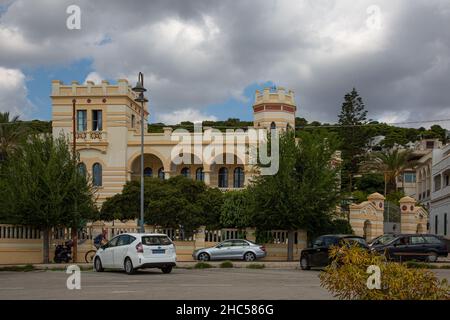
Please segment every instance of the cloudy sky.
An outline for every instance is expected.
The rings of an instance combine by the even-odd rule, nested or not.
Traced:
[[[0,111],[9,111],[26,119],[51,119],[50,83],[53,78],[66,82],[107,79],[111,81],[125,77],[134,83],[138,72],[143,70],[151,102],[151,121],[174,123],[183,120],[222,119],[237,117],[246,120],[252,120],[251,105],[255,89],[268,85],[282,86],[295,91],[298,107],[298,116],[325,122],[334,122],[345,93],[356,87],[364,99],[370,118],[390,122],[396,122],[450,118],[450,0],[424,0],[350,1],[344,0],[238,0],[157,0],[153,1],[69,0],[0,0]],[[81,8],[81,30],[70,30],[66,27],[67,7],[74,4]]]

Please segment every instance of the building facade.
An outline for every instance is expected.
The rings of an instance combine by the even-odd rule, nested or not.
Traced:
[[[204,181],[206,185],[226,190],[243,188],[248,184],[252,176],[258,174],[245,156],[245,152],[240,154],[236,151],[241,144],[246,146],[248,137],[243,130],[237,130],[230,134],[229,139],[215,139],[214,129],[205,128],[200,132],[182,133],[193,143],[183,147],[182,161],[174,161],[174,154],[178,153],[180,139],[171,127],[164,127],[162,133],[147,133],[147,127],[149,112],[147,103],[144,107],[144,122],[140,123],[141,106],[133,100],[137,97],[126,79],[119,79],[115,85],[106,81],[96,84],[88,80],[85,85],[74,81],[68,86],[57,80],[52,81],[52,124],[54,136],[64,135],[72,142],[73,112],[75,112],[76,147],[80,157],[80,169],[90,176],[97,195],[97,202],[100,206],[106,199],[120,192],[127,181],[139,178],[141,170],[140,129],[144,125],[144,175],[148,177],[157,177],[161,179],[167,179],[175,175],[182,175],[198,180]],[[275,90],[265,88],[262,92],[256,91],[253,108],[254,128],[285,130],[289,128],[295,128],[295,114],[297,108],[293,92],[279,88]],[[212,161],[204,162],[197,155],[194,143],[198,137],[201,146],[205,148],[212,143],[221,145],[220,152],[213,155]],[[204,136],[209,136],[211,140],[205,140]]]
[[[431,199],[430,222],[430,229],[431,233],[438,234],[450,239],[449,233],[450,229],[449,217],[450,213],[450,144],[433,151],[432,164],[432,180]]]

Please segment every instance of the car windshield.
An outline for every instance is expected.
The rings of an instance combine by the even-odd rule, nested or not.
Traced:
[[[367,245],[366,241],[362,238],[356,237],[347,237],[342,239],[342,242],[352,244],[361,246],[365,246]]]
[[[395,238],[395,236],[390,234],[386,234],[388,235],[384,235],[376,239],[372,242],[370,243],[375,243],[384,244],[382,245],[386,244],[391,241]]]
[[[172,244],[172,241],[166,236],[143,236],[142,239],[142,244],[145,245],[168,245]]]

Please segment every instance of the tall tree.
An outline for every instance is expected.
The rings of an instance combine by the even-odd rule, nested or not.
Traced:
[[[293,133],[287,132],[280,137],[279,148],[280,152],[279,161],[279,170],[275,175],[258,176],[250,190],[254,198],[254,222],[257,228],[264,230],[281,229],[288,230],[288,257],[291,261],[293,257],[293,235],[296,230],[303,229],[307,230],[309,237],[315,236],[321,232],[331,219],[331,215],[338,200],[338,168],[333,167],[331,161],[336,150],[336,138],[326,133],[317,130],[314,134],[302,131],[299,142],[294,138]]]
[[[340,148],[342,152],[342,158],[343,162],[342,167],[342,188],[352,188],[352,181],[353,175],[357,173],[368,138],[365,133],[365,128],[361,126],[367,123],[367,113],[362,99],[359,95],[355,88],[351,92],[346,94],[341,109],[341,113],[338,115],[340,128],[339,133],[342,142]]]
[[[0,211],[5,214],[4,220],[15,224],[28,225],[40,228],[43,232],[43,263],[49,263],[49,250],[50,230],[54,227],[71,227],[83,220],[87,220],[95,217],[96,211],[93,201],[93,190],[85,177],[78,169],[69,148],[68,142],[62,138],[53,139],[51,135],[43,135],[39,136],[30,136],[20,149],[9,156],[2,173],[2,191],[0,195]]]

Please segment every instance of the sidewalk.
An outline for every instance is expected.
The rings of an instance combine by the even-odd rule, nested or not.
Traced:
[[[299,262],[297,261],[290,262],[282,261],[258,261],[254,262],[236,261],[232,261],[233,267],[236,268],[245,268],[252,264],[264,265],[264,269],[278,269],[291,270],[300,269]],[[69,264],[63,264],[65,263],[58,264],[52,263],[50,264],[32,264],[33,268],[37,270],[65,270]],[[193,268],[199,261],[180,261],[176,263],[178,268]],[[446,266],[450,266],[450,261],[449,256],[445,258],[439,258],[438,262],[434,263],[429,263],[434,266],[439,267]],[[76,263],[82,270],[89,270],[93,269],[92,264],[82,263]],[[14,265],[0,265],[0,269],[12,267],[13,268],[23,268],[27,266],[26,264],[18,264]],[[208,261],[207,263],[214,267],[218,268],[223,261]]]
[[[261,261],[257,261],[252,263],[241,261],[232,261],[233,267],[238,268],[246,268],[248,265],[253,264],[264,265],[264,269],[299,269],[299,261],[287,262]],[[55,264],[57,263],[52,263],[48,264],[32,264],[33,268],[37,270],[65,270],[71,263],[67,264],[63,263]],[[199,261],[180,261],[176,263],[178,268],[193,268]],[[92,264],[84,263],[76,263],[82,270],[88,270],[93,268]],[[15,267],[22,268],[28,266],[25,264],[13,264],[9,265],[0,265],[0,269],[3,268]],[[208,261],[207,263],[215,267],[219,267],[223,261]]]

